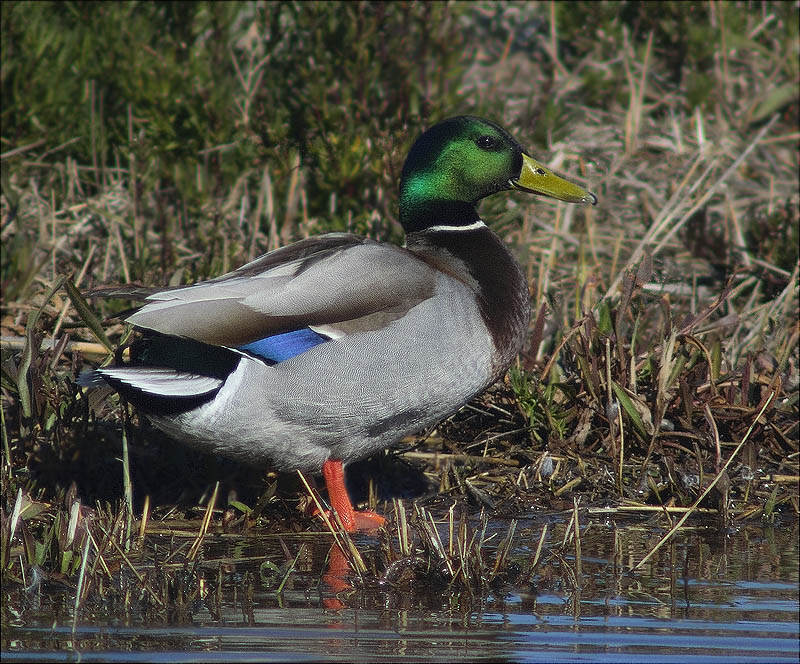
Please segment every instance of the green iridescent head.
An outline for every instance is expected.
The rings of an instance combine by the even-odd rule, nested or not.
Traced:
[[[413,145],[403,168],[400,189],[400,220],[407,232],[422,230],[431,225],[451,224],[462,225],[471,223],[478,218],[474,208],[479,200],[497,192],[513,188],[570,202],[595,204],[596,196],[561,178],[526,154],[521,145],[504,129],[490,121],[472,116],[458,116],[439,123],[422,134]]]

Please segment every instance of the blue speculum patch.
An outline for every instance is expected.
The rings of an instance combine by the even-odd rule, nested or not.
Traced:
[[[302,328],[296,330],[267,337],[238,347],[237,349],[259,357],[270,363],[278,363],[300,354],[313,347],[329,340],[326,336],[321,335],[309,328]]]

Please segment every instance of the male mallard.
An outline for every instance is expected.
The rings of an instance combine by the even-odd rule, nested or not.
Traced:
[[[82,373],[78,381],[83,386],[111,385],[167,434],[192,446],[252,464],[271,464],[281,470],[323,471],[331,504],[348,530],[373,527],[384,520],[373,513],[355,512],[344,487],[343,464],[364,457],[448,416],[503,375],[523,345],[530,317],[528,286],[522,270],[498,236],[483,223],[474,207],[481,199],[503,190],[517,189],[570,202],[596,203],[596,196],[554,174],[525,153],[519,143],[497,124],[475,117],[462,115],[439,123],[417,138],[405,163],[400,186],[400,221],[407,235],[405,248],[345,233],[322,234],[275,250],[226,275],[190,286],[150,292],[117,290],[105,294],[141,299],[146,303],[126,319],[143,333],[131,347],[129,362]]]

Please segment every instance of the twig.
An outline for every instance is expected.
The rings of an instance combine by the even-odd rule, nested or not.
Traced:
[[[733,460],[749,438],[756,424],[776,396],[778,391],[774,390],[770,395],[761,408],[738,445],[714,478],[689,509],[675,524],[645,557],[631,569],[632,572],[637,570],[643,566],[665,543],[670,540],[691,514],[714,487]]]
[[[216,503],[219,489],[219,481],[217,481],[213,492],[208,502],[204,517],[196,538],[191,547],[186,558],[190,561],[194,560],[207,533],[213,513],[214,508]]]

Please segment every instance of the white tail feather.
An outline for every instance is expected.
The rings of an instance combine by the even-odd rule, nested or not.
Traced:
[[[108,367],[82,373],[78,379],[78,384],[85,387],[96,387],[105,383],[105,377],[122,382],[131,387],[149,394],[168,397],[194,397],[209,393],[221,387],[224,381],[220,379],[186,372],[181,372],[166,368],[140,367]]]

